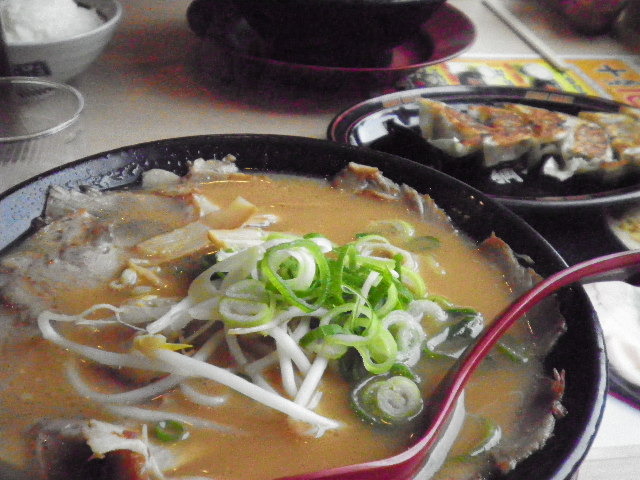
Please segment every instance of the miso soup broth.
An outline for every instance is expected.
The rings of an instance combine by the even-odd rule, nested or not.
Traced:
[[[0,345],[0,459],[28,473],[42,459],[34,458],[33,430],[44,419],[93,419],[123,427],[151,446],[152,457],[166,478],[193,476],[215,479],[265,479],[380,459],[401,452],[418,434],[410,420],[401,419],[395,427],[354,409],[355,382],[344,374],[344,355],[355,358],[370,377],[412,377],[425,399],[459,352],[513,299],[515,290],[504,267],[450,226],[425,222],[403,202],[341,189],[315,179],[277,175],[233,175],[208,181],[180,180],[149,190],[96,194],[95,200],[120,194],[110,205],[97,208],[84,201],[85,210],[51,214],[48,225],[58,234],[36,234],[4,255],[0,268],[6,280],[2,287],[4,340]],[[548,346],[531,348],[530,324],[515,325],[508,339],[480,368],[466,390],[467,420],[438,478],[467,478],[474,473],[513,468],[520,456],[506,448],[521,432],[550,425],[546,414],[522,415],[553,383],[540,365]],[[356,295],[346,323],[358,321],[359,328],[337,323],[345,314],[333,313],[326,301],[318,318],[299,320],[332,295],[347,298],[353,288],[344,286],[341,292],[318,286],[320,266],[306,291],[319,290],[304,299],[292,282],[302,276],[301,260],[281,260],[289,241],[294,249],[315,242],[310,251],[328,243],[346,253],[355,241],[381,242],[380,236],[400,250],[379,263],[389,265],[389,272],[405,272],[413,260],[425,291],[408,280],[409,272],[397,274],[398,304],[406,308],[423,300],[438,309],[433,319],[422,318],[416,362],[406,361],[396,327],[389,327],[384,348],[351,337],[373,335],[373,323],[384,326],[391,294],[386,290],[377,300]],[[175,371],[131,367],[127,362],[165,362],[158,352],[190,358],[217,342],[201,360],[237,377],[244,386],[271,392],[265,404],[218,382],[177,366]],[[274,242],[274,269],[259,260],[240,297],[230,295],[204,303],[204,291],[231,289],[233,271],[213,272],[203,281],[201,273],[267,241]],[[118,395],[164,380],[171,374],[184,378],[139,401],[117,401]],[[302,310],[281,331],[288,337],[270,336],[274,314],[285,300],[292,302],[281,311]],[[308,374],[325,354],[329,357],[321,379],[306,401],[300,399]],[[118,367],[82,354],[77,344],[129,358]],[[372,260],[376,267],[354,283],[373,292],[389,273]],[[157,323],[172,308],[191,299],[189,314],[168,329]],[[118,305],[153,306],[159,313],[141,320],[152,308],[130,318],[123,310],[118,322],[111,321]],[[267,404],[276,396],[302,406],[301,420]],[[91,218],[79,234],[56,225],[88,212]],[[273,356],[291,337],[301,341],[290,357]],[[260,273],[277,276],[274,285],[263,287],[256,279]],[[339,255],[329,250],[325,254],[331,276]],[[163,338],[169,346],[152,346],[141,337]],[[246,300],[258,288],[266,303]],[[85,310],[102,303],[114,306],[84,315]],[[235,305],[225,316],[222,302]],[[384,356],[391,348],[398,359]],[[266,362],[262,371],[255,365],[258,360]],[[109,249],[114,254],[97,261]],[[98,223],[105,230],[95,237]],[[193,225],[205,223],[206,232]],[[283,369],[293,372],[287,381]],[[103,265],[107,274],[95,273]]]

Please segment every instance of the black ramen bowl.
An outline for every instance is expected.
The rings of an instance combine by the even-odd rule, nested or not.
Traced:
[[[274,59],[299,64],[342,67],[371,67],[382,66],[390,60],[389,55],[392,49],[417,33],[420,27],[446,0],[194,0],[189,8],[188,15],[192,24],[199,24],[199,18],[214,18],[224,2],[225,8],[234,7],[266,44]]]
[[[361,148],[308,138],[268,135],[211,135],[162,140],[123,148],[91,156],[43,174],[0,195],[0,248],[4,249],[31,231],[33,222],[42,212],[48,189],[51,185],[62,185],[68,188],[87,186],[104,190],[137,184],[143,171],[153,168],[163,168],[179,174],[185,174],[190,161],[199,158],[221,158],[227,154],[236,155],[239,168],[324,177],[330,177],[352,161],[377,167],[395,182],[408,184],[422,193],[428,194],[446,211],[457,228],[476,241],[481,241],[494,233],[506,241],[521,258],[530,258],[536,271],[545,277],[565,267],[565,262],[539,234],[511,211],[469,186],[436,170],[400,157]],[[563,402],[569,413],[557,422],[554,433],[543,448],[522,462],[508,474],[500,476],[498,480],[567,480],[573,476],[593,440],[603,411],[606,389],[606,363],[602,333],[590,303],[582,287],[569,287],[557,294],[561,309],[569,328],[546,359],[545,366],[550,373],[554,367],[566,371],[567,386]]]

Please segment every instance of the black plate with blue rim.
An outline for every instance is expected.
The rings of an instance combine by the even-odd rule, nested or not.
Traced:
[[[162,168],[180,174],[186,174],[189,162],[199,158],[221,158],[227,154],[236,155],[239,168],[326,177],[332,176],[352,161],[377,167],[395,182],[405,183],[430,196],[449,214],[456,227],[477,242],[494,233],[504,239],[522,259],[529,259],[540,275],[547,276],[567,266],[554,249],[534,230],[511,211],[480,192],[440,172],[396,156],[316,139],[270,135],[209,135],[156,141],[122,148],[94,155],[40,175],[9,190],[0,195],[0,249],[6,248],[31,231],[32,223],[42,212],[48,189],[55,184],[70,188],[91,187],[101,189],[126,187],[139,182],[142,172],[154,168]],[[573,477],[593,440],[603,412],[607,378],[603,336],[592,306],[582,288],[571,287],[562,290],[558,296],[562,313],[568,321],[568,329],[545,360],[545,369],[560,368],[566,372],[567,384],[563,401],[569,414],[557,422],[554,432],[542,449],[520,463],[509,474],[496,476],[496,480],[568,480]],[[3,465],[0,461],[0,477],[4,478]]]
[[[485,104],[498,105],[503,102],[520,103],[574,115],[584,110],[607,112],[619,112],[623,104],[603,98],[560,92],[514,87],[451,86],[415,89],[391,93],[364,101],[341,112],[331,122],[328,129],[328,138],[336,142],[367,147],[377,150],[398,155],[436,168],[461,180],[500,202],[519,212],[576,209],[590,209],[624,203],[640,199],[640,174],[630,173],[614,183],[583,175],[575,175],[570,180],[562,181],[534,172],[529,174],[505,170],[478,168],[451,168],[445,154],[419,140],[414,133],[419,135],[417,99],[422,97],[440,101],[461,108],[471,104]],[[496,172],[498,177],[507,181],[496,181]]]

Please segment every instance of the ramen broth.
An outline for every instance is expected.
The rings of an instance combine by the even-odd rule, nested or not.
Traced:
[[[349,406],[349,385],[333,370],[322,381],[323,398],[315,411],[340,422],[342,426],[318,438],[297,434],[283,414],[265,407],[225,387],[196,380],[189,381],[206,393],[228,395],[229,401],[218,407],[199,406],[186,400],[178,389],[152,401],[151,406],[188,414],[232,426],[241,434],[219,433],[191,428],[187,439],[167,446],[180,460],[180,465],[168,475],[202,475],[217,479],[264,479],[379,459],[398,453],[412,441],[395,430],[389,433],[362,423]],[[421,270],[429,292],[444,296],[457,305],[472,306],[489,319],[493,318],[511,301],[513,293],[502,272],[478,251],[467,239],[447,228],[420,223],[415,215],[398,202],[386,201],[335,189],[324,182],[309,179],[274,176],[251,176],[238,179],[212,182],[198,187],[214,204],[225,206],[239,195],[258,207],[258,212],[277,215],[279,221],[270,229],[299,234],[320,232],[339,245],[352,241],[356,234],[368,231],[372,222],[382,219],[401,219],[414,224],[420,234],[437,237],[441,244],[433,254],[438,266],[422,265]],[[26,432],[42,418],[83,417],[118,423],[122,420],[103,411],[98,403],[82,398],[66,381],[64,364],[72,354],[38,337],[23,342],[3,345],[0,360],[0,459],[21,468],[28,465],[32,454]],[[523,396],[530,392],[543,374],[538,359],[520,365],[497,356],[490,366],[481,368],[466,389],[467,422],[452,452],[453,456],[465,454],[482,435],[474,419],[485,416],[501,426],[504,438],[508,438],[513,425],[517,423]],[[68,313],[78,313],[97,303],[119,303],[126,297],[106,287],[86,290],[60,285],[56,310]],[[121,380],[84,362],[81,368],[86,379],[107,393],[123,389]],[[446,360],[422,361],[416,372],[422,377],[426,396],[452,362]],[[165,270],[166,286],[157,293],[165,296],[184,295],[191,279],[181,275],[171,277]],[[443,470],[442,475],[468,475],[473,468],[486,468],[484,459],[453,463]],[[95,342],[93,329],[73,329],[74,341]],[[161,211],[149,211],[150,216],[163,216]],[[223,351],[217,355],[222,362],[225,356]]]

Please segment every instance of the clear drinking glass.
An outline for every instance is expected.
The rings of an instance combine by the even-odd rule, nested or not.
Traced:
[[[68,85],[37,78],[25,77],[1,77],[0,82],[0,193],[5,190],[33,176],[78,158],[84,151],[83,137],[80,119],[84,104],[84,98],[78,90]]]

